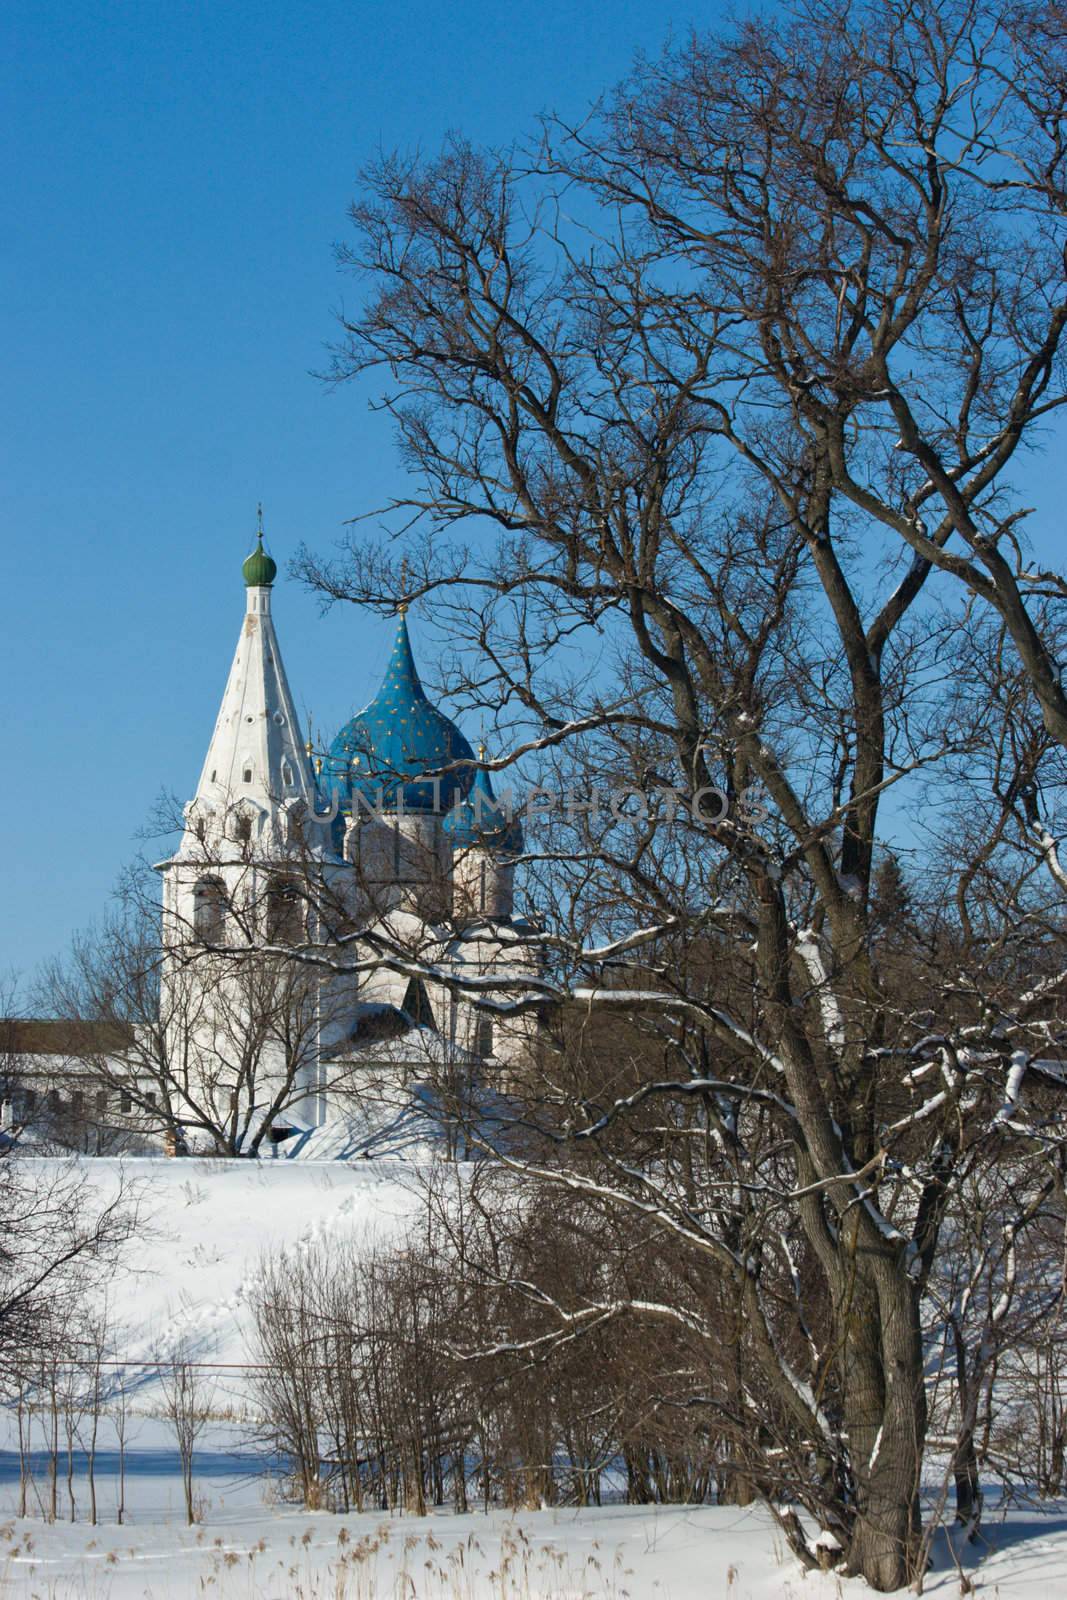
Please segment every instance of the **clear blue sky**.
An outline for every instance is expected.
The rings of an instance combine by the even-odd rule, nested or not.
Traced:
[[[450,127],[501,142],[525,131],[541,109],[578,110],[626,70],[636,48],[656,49],[669,28],[714,21],[718,6],[682,0],[680,10],[648,0],[540,0],[534,5],[448,0],[265,0],[7,0],[1,9],[3,211],[0,215],[0,307],[6,387],[0,424],[0,535],[4,544],[0,631],[5,763],[0,796],[0,969],[28,972],[100,911],[160,788],[191,796],[216,713],[244,605],[239,573],[261,498],[274,554],[282,565],[302,538],[325,549],[349,517],[381,502],[394,472],[388,427],[351,391],[329,394],[313,379],[345,288],[331,258],[361,166],[381,146],[435,146]],[[322,621],[311,598],[287,582],[276,590],[276,618],[296,699],[331,731],[368,697],[384,658],[392,625],[345,610]]]
[[[381,147],[435,146],[450,127],[496,142],[523,133],[543,108],[575,113],[626,71],[636,49],[655,51],[668,31],[715,23],[726,8],[721,0],[546,0],[524,5],[451,0],[303,0],[6,0],[0,11],[0,155],[5,203],[0,219],[0,304],[6,384],[0,428],[0,636],[5,758],[0,797],[0,970],[28,972],[100,911],[160,789],[191,796],[217,709],[243,609],[239,570],[262,498],[273,552],[282,566],[300,541],[327,548],[349,518],[378,504],[397,481],[388,428],[352,389],[331,394],[313,379],[345,288],[331,257],[361,165]],[[297,701],[329,732],[369,697],[384,662],[392,625],[345,609],[322,621],[311,597],[287,582],[276,590],[275,613]],[[1035,495],[1057,508],[1065,492],[1058,460],[1038,467]],[[1059,515],[1042,539],[1055,559]]]

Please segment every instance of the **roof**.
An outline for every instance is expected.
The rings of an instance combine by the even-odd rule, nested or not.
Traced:
[[[355,1024],[349,1037],[322,1053],[327,1059],[396,1065],[440,1064],[478,1065],[481,1058],[452,1043],[434,1029],[414,1022],[405,1011],[388,1003],[359,1003]]]
[[[120,1052],[131,1048],[134,1042],[134,1028],[130,1025],[115,1021],[100,1021],[69,1019],[30,1019],[0,1018],[0,1053],[59,1057]]]
[[[454,850],[481,848],[517,853],[523,849],[522,823],[495,798],[489,774],[482,766],[476,770],[469,793],[458,800],[442,824],[445,834]]]
[[[340,730],[332,742],[321,776],[322,787],[349,808],[357,791],[370,804],[397,807],[410,812],[446,813],[472,784],[474,757],[470,744],[455,724],[426,697],[414,661],[405,617],[401,615],[385,676],[376,696]],[[440,775],[439,786],[429,779],[418,781],[425,772],[438,772],[456,762],[471,762],[471,766]]]
[[[262,528],[257,532],[257,546],[245,560],[242,566],[242,576],[247,587],[268,587],[272,585],[277,575],[277,566],[273,559],[264,551]]]

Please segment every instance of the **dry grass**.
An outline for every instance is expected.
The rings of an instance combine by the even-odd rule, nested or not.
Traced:
[[[474,1533],[452,1546],[429,1529],[424,1533],[409,1532],[399,1539],[387,1523],[355,1540],[343,1524],[332,1541],[323,1540],[324,1526],[318,1523],[291,1537],[282,1553],[263,1539],[250,1548],[228,1546],[220,1535],[205,1545],[203,1533],[176,1558],[204,1563],[189,1592],[219,1600],[630,1600],[630,1571],[624,1568],[622,1553],[608,1554],[594,1541],[585,1560],[547,1543],[533,1543],[518,1524],[504,1530],[494,1560]],[[34,1554],[32,1536],[10,1542],[0,1574],[0,1593],[18,1587],[27,1600],[109,1600],[115,1567],[136,1550],[94,1551],[77,1576],[51,1580],[26,1560]],[[323,1546],[333,1546],[323,1559]],[[12,1527],[0,1530],[10,1538]]]

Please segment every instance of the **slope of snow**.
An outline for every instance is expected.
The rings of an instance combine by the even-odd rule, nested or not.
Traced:
[[[368,1160],[349,1164],[335,1160],[95,1159],[83,1163],[92,1192],[102,1203],[114,1195],[121,1180],[135,1189],[142,1221],[137,1235],[108,1286],[109,1315],[114,1327],[116,1351],[135,1371],[165,1357],[184,1341],[197,1360],[235,1366],[247,1360],[248,1296],[264,1254],[279,1249],[297,1251],[318,1240],[350,1234],[382,1237],[398,1229],[417,1204],[417,1168],[394,1160]]]

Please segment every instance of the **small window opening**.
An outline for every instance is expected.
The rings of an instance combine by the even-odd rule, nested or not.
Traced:
[[[216,877],[200,879],[194,890],[194,908],[193,913],[194,933],[199,941],[206,944],[216,944],[221,942],[224,933],[226,912],[226,893],[224,884]]]
[[[475,1019],[474,1040],[474,1050],[477,1055],[484,1058],[492,1056],[493,1050],[493,1024],[492,1019],[480,1016]]]
[[[276,879],[270,885],[267,896],[267,935],[270,942],[285,943],[295,943],[300,939],[302,932],[302,910],[298,887],[294,882],[284,879]]]

